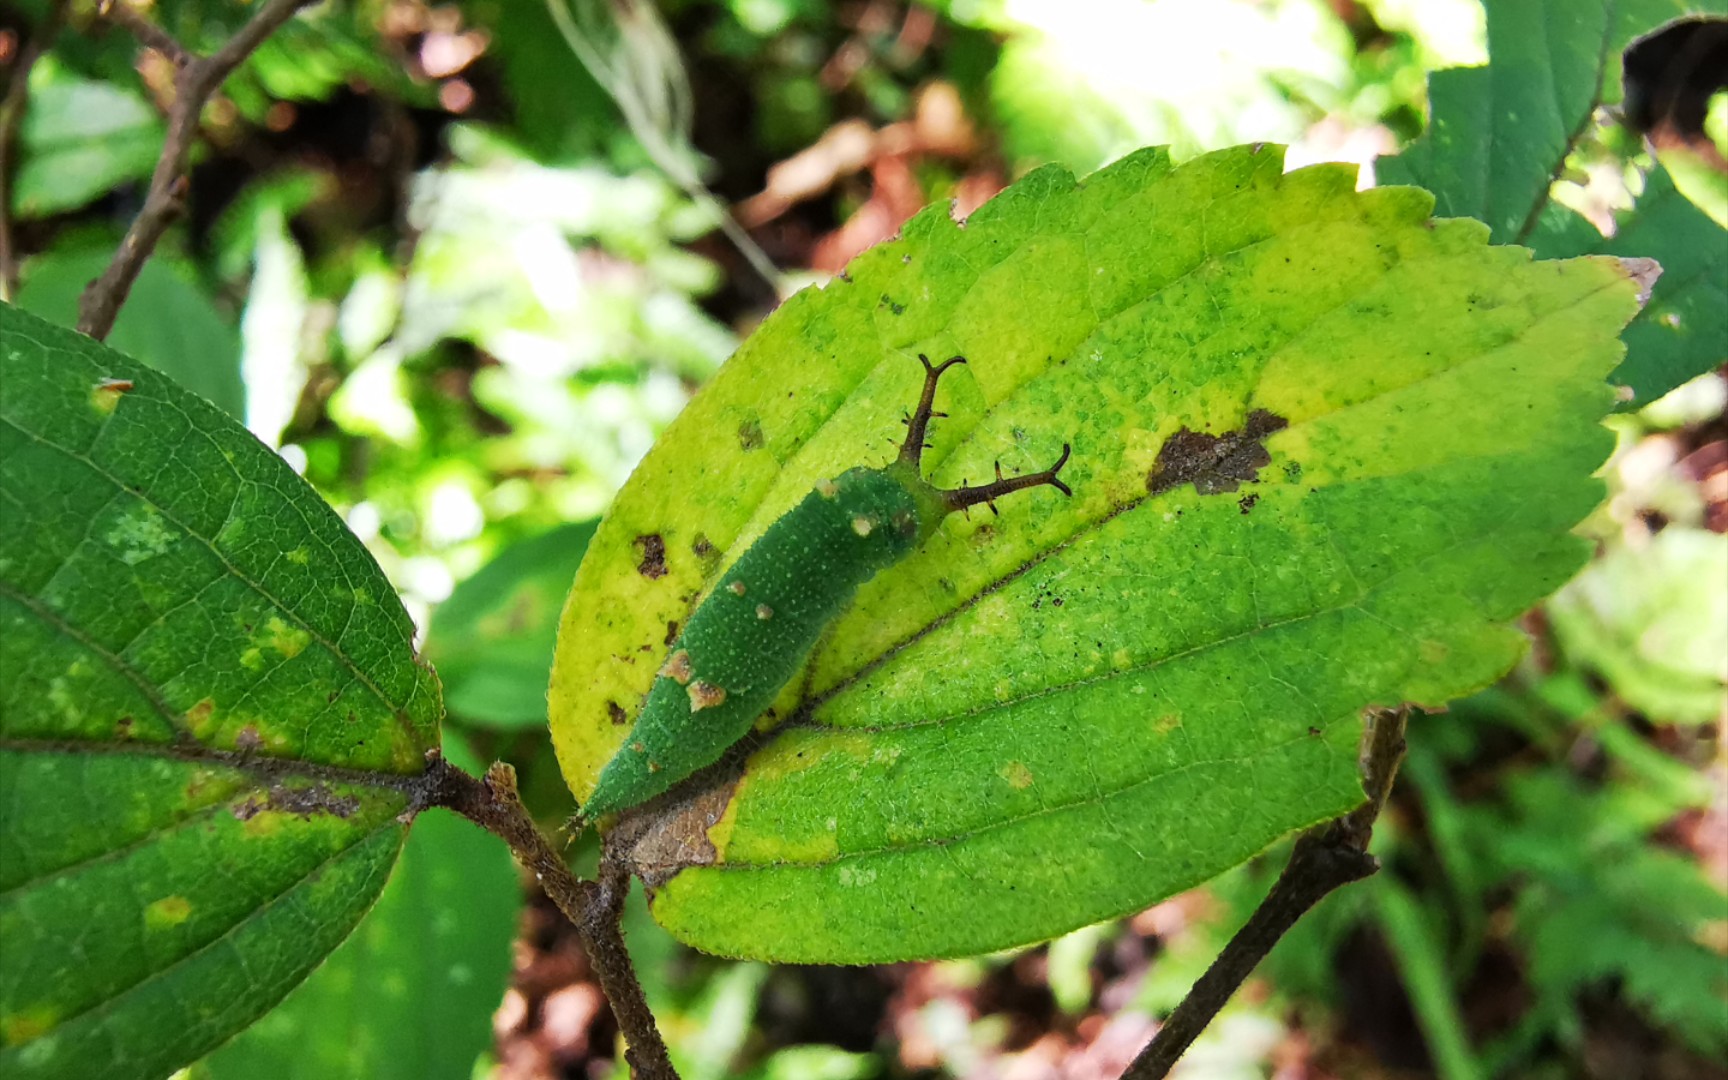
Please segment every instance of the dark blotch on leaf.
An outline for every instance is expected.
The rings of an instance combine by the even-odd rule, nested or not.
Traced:
[[[1258,470],[1270,464],[1271,459],[1262,442],[1267,436],[1288,426],[1285,419],[1266,410],[1258,409],[1250,413],[1242,430],[1217,436],[1184,428],[1166,440],[1147,479],[1147,490],[1154,495],[1191,483],[1200,495],[1209,495],[1236,491],[1241,482],[1257,480]]]
[[[670,646],[675,643],[678,637],[680,626],[676,620],[668,620],[666,632],[664,639],[664,644]]]
[[[1259,494],[1249,493],[1241,498],[1238,503],[1240,511],[1243,515],[1248,515],[1259,500]]]
[[[658,579],[667,573],[665,540],[657,533],[636,537],[635,544],[642,550],[642,556],[637,568],[642,575],[650,579]]]
[[[628,716],[624,709],[615,702],[607,701],[607,711],[609,720],[615,725],[624,726],[628,721]]]
[[[706,561],[714,557],[718,553],[715,547],[704,534],[698,532],[692,543],[692,551],[697,557]]]
[[[232,813],[238,820],[247,821],[265,811],[277,811],[308,819],[323,813],[345,819],[350,817],[360,808],[359,798],[349,795],[336,795],[324,784],[301,788],[292,788],[282,785],[275,785],[262,795],[255,795],[233,807]]]
[[[719,856],[707,833],[724,814],[737,787],[736,777],[715,784],[668,795],[627,818],[607,837],[608,848],[621,852],[627,864],[652,892],[685,867],[713,865]]]

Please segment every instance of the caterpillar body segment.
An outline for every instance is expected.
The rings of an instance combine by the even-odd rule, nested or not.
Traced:
[[[1055,465],[1038,473],[1004,479],[998,466],[995,482],[943,491],[922,480],[920,462],[939,378],[960,356],[935,367],[924,356],[925,384],[898,458],[883,469],[855,468],[822,483],[765,531],[723,575],[690,617],[660,669],[627,740],[602,771],[581,813],[589,821],[642,803],[719,758],[747,732],[806,660],[825,627],[848,605],[860,586],[919,547],[948,513],[994,500],[1012,492],[1044,484],[1071,493],[1056,474],[1070,457],[1067,445]]]

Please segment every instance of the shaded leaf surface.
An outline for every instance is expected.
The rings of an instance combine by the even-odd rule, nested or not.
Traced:
[[[951,517],[923,548],[864,587],[765,720],[781,725],[749,754],[616,833],[657,889],[655,916],[678,937],[711,951],[776,959],[863,962],[983,951],[1042,938],[1146,905],[1247,858],[1281,835],[1354,805],[1360,709],[1372,703],[1439,703],[1488,683],[1514,661],[1523,639],[1503,624],[1581,565],[1582,546],[1566,532],[1601,496],[1591,475],[1611,442],[1599,425],[1635,288],[1615,259],[1533,264],[1523,250],[1490,248],[1479,223],[1429,221],[1429,196],[1403,187],[1355,193],[1353,170],[1328,165],[1283,175],[1278,149],[1242,147],[1173,167],[1163,152],[1140,152],[1079,184],[1056,168],[1034,173],[957,226],[936,207],[854,263],[847,278],[792,299],[765,323],[645,460],[593,540],[564,614],[551,698],[554,741],[578,801],[618,744],[661,662],[669,630],[748,544],[821,478],[888,459],[922,375],[914,354],[970,357],[943,385],[928,468],[939,485],[1040,467],[1071,441],[1071,501],[1045,489],[1003,500],[1001,516]]]
[[[1658,259],[1666,271],[1650,302],[1627,333],[1628,356],[1612,377],[1635,392],[1635,402],[1646,403],[1721,362],[1728,353],[1728,232],[1678,194],[1663,170],[1653,172],[1635,210],[1624,218],[1614,239],[1605,241],[1583,217],[1550,201],[1550,190],[1579,139],[1588,131],[1598,108],[1621,100],[1621,53],[1632,40],[1682,15],[1728,14],[1725,0],[1489,0],[1486,5],[1490,66],[1437,71],[1429,79],[1430,122],[1428,131],[1401,154],[1375,163],[1381,184],[1416,184],[1434,192],[1441,216],[1471,216],[1490,225],[1494,242],[1527,244],[1546,259],[1594,251]]]
[[[519,728],[539,725],[545,722],[547,674],[554,650],[558,619],[564,597],[595,529],[593,522],[566,525],[508,547],[474,575],[461,583],[434,612],[427,634],[425,655],[440,674],[447,709],[457,718],[489,726]]]
[[[410,622],[375,563],[330,509],[286,465],[219,411],[154,371],[72,333],[0,304],[0,776],[5,794],[0,881],[0,1073],[36,1077],[159,1077],[205,1052],[270,1008],[343,938],[377,895],[402,843],[406,784],[438,737],[438,691],[432,674],[413,660]]]
[[[492,1044],[491,1018],[507,986],[522,894],[508,847],[467,821],[436,811],[416,817],[398,865],[374,907],[346,941],[276,1009],[209,1058],[200,1072],[214,1080],[364,1078],[368,1080],[465,1080],[473,1075],[477,1057]],[[453,763],[473,773],[485,766],[447,737],[444,750]]]

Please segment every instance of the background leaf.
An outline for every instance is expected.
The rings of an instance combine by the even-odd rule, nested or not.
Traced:
[[[1553,203],[1545,210],[1534,232],[1524,240],[1541,257],[1562,258],[1585,254],[1613,254],[1656,258],[1664,270],[1649,300],[1624,333],[1629,356],[1612,377],[1633,391],[1633,404],[1648,404],[1728,358],[1728,232],[1677,191],[1666,171],[1658,166],[1645,177],[1644,189],[1634,210],[1620,216],[1614,236],[1604,238],[1594,226],[1572,211]]]
[[[1610,552],[1556,595],[1547,608],[1560,639],[1575,659],[1602,672],[1622,698],[1654,719],[1707,724],[1721,715],[1728,674],[1728,538],[1703,529],[1673,525],[1656,534],[1643,552],[1624,547]]]
[[[0,306],[0,671],[0,773],[9,799],[0,878],[0,1072],[27,1077],[160,1077],[217,1045],[271,1007],[340,941],[377,895],[403,841],[406,783],[438,740],[438,685],[411,654],[411,625],[376,565],[330,509],[279,459],[214,408],[147,367],[11,307]]]
[[[159,257],[147,262],[133,286],[130,302],[121,310],[108,341],[109,347],[152,366],[237,418],[244,416],[245,390],[240,377],[240,339],[234,324],[217,310],[211,299],[184,267]],[[69,328],[76,325],[79,299],[87,283],[101,275],[113,253],[107,248],[77,248],[43,254],[29,261],[17,301],[20,308]]]
[[[1428,131],[1399,156],[1379,159],[1374,168],[1381,184],[1417,184],[1435,193],[1439,215],[1473,217],[1490,225],[1494,242],[1529,244],[1544,259],[1598,252],[1656,258],[1666,270],[1650,301],[1627,332],[1628,355],[1612,379],[1634,390],[1634,402],[1647,404],[1728,357],[1728,232],[1676,193],[1664,170],[1654,170],[1635,210],[1621,219],[1615,239],[1607,240],[1576,212],[1551,202],[1550,192],[1580,140],[1590,133],[1598,108],[1621,101],[1621,53],[1633,39],[1675,18],[1698,14],[1728,14],[1725,0],[1487,0],[1489,67],[1442,70],[1429,77],[1430,122]]]
[[[30,106],[25,114],[21,133],[22,153],[13,191],[13,210],[22,218],[37,218],[80,207],[122,183],[147,180],[160,150],[164,129],[161,119],[141,97],[111,84],[81,79],[49,63],[32,72]]]
[[[914,353],[972,358],[943,388],[928,470],[938,484],[1039,467],[1072,441],[1071,502],[1045,490],[1004,500],[1001,519],[951,518],[921,550],[862,589],[768,718],[790,721],[751,755],[651,821],[632,858],[658,890],[655,916],[677,936],[711,951],[772,959],[859,962],[978,952],[1038,939],[1141,907],[1246,859],[1279,836],[1355,804],[1359,710],[1372,703],[1439,703],[1487,684],[1513,663],[1523,639],[1502,624],[1572,574],[1585,552],[1567,531],[1601,496],[1591,476],[1611,442],[1598,423],[1635,289],[1616,260],[1531,263],[1521,250],[1489,248],[1477,223],[1428,221],[1429,197],[1402,187],[1355,193],[1353,170],[1326,166],[1284,174],[1276,148],[1243,146],[1173,168],[1163,152],[1140,152],[1078,184],[1058,169],[1039,170],[956,226],[939,207],[921,214],[827,289],[806,291],[770,318],[643,462],[595,537],[565,611],[551,697],[554,742],[579,801],[626,732],[675,624],[730,561],[821,477],[886,460],[921,376]],[[1234,461],[1237,480],[1207,470]]]
[[[508,547],[472,577],[463,581],[435,611],[427,633],[425,656],[439,671],[447,708],[453,715],[482,725],[509,728],[537,727],[545,722],[547,674],[552,658],[562,600],[594,532],[595,522],[566,525]]]
[[[348,939],[276,1009],[209,1058],[197,1072],[214,1080],[362,1078],[369,1080],[469,1080],[477,1058],[492,1045],[492,1019],[510,978],[511,950],[523,897],[508,847],[468,822],[446,812],[417,816],[398,865],[375,906]],[[447,735],[443,750],[454,764],[474,774],[484,771],[484,763]]]

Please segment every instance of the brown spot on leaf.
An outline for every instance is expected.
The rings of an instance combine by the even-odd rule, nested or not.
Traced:
[[[700,790],[661,806],[654,806],[625,818],[607,839],[608,847],[619,852],[629,867],[650,888],[657,888],[680,870],[694,866],[712,865],[718,861],[718,854],[707,833],[724,815],[738,785],[735,778],[730,781]]]
[[[744,596],[747,590],[745,584],[739,580],[734,580],[726,587],[732,594],[740,597]]]
[[[710,540],[702,533],[697,533],[692,543],[692,551],[699,559],[708,560],[718,554],[717,550]]]
[[[771,618],[773,614],[772,608],[766,604],[758,604],[755,609],[756,616],[760,620],[767,620]]]
[[[1287,426],[1287,420],[1264,409],[1257,409],[1250,413],[1242,430],[1216,436],[1183,428],[1165,442],[1147,478],[1147,490],[1154,495],[1191,483],[1199,494],[1206,495],[1237,491],[1240,483],[1256,480],[1260,469],[1270,464],[1272,458],[1262,443],[1267,436]]]
[[[1250,493],[1243,496],[1238,502],[1241,514],[1248,515],[1259,500],[1260,496],[1255,493]]]
[[[649,534],[636,537],[634,543],[642,550],[642,557],[637,567],[639,573],[650,579],[657,579],[667,574],[666,549],[663,537],[658,534]]]
[[[263,739],[256,725],[248,724],[241,728],[234,741],[235,749],[243,753],[254,751],[263,746]]]
[[[675,620],[669,620],[663,643],[668,647],[672,645],[677,641],[680,628],[679,623]]]
[[[607,705],[608,718],[612,724],[621,726],[627,723],[628,716],[625,710],[615,702],[608,700]]]
[[[264,793],[252,795],[232,808],[233,817],[247,822],[265,811],[281,812],[305,819],[325,814],[345,819],[351,817],[360,807],[359,799],[351,795],[337,795],[322,783],[306,787],[294,788],[275,784]]]

